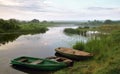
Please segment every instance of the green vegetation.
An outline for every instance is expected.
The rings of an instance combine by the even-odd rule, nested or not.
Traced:
[[[89,26],[91,25],[92,26],[98,26],[103,24],[105,22],[97,20],[90,21],[91,20],[83,22],[82,22],[76,25],[80,25]]]
[[[67,34],[82,34],[86,33],[89,28],[90,27],[85,27],[83,28],[79,27],[75,29],[69,28],[64,29],[64,32]]]
[[[44,26],[40,24],[35,25],[37,24],[23,24],[25,25],[20,25],[20,29],[19,32],[26,33],[43,33],[47,31],[48,29]]]
[[[76,42],[76,43],[73,47],[74,49],[81,50],[85,49],[85,43],[81,42]]]
[[[102,33],[109,33],[114,30],[117,29],[117,30],[120,29],[120,21],[119,21],[105,20],[104,22],[100,24],[100,22],[99,24],[99,26],[93,27],[88,27],[92,25],[89,23],[89,26],[84,25],[84,27],[79,27],[75,29],[72,28],[68,28],[64,29],[64,32],[67,34],[82,34],[80,35],[86,34],[87,31],[98,31]],[[99,22],[100,21],[93,21],[95,24],[95,22]],[[89,21],[88,20],[88,22],[89,22]],[[94,26],[95,26],[95,25],[94,24]]]
[[[72,34],[70,33],[75,34],[79,34],[79,30],[78,29],[66,28],[64,31],[64,32],[70,34],[68,33]]]
[[[120,24],[116,25],[112,24],[114,25],[105,24],[99,27],[93,29],[101,32],[105,32],[110,33],[115,30],[120,30]]]
[[[3,32],[7,32],[14,31],[18,29],[19,29],[18,22],[18,21],[14,19],[6,20],[0,19],[0,32],[2,33]]]
[[[83,49],[82,50],[90,52],[94,54],[94,57],[92,59],[84,61],[76,62],[74,63],[73,67],[69,68],[66,68],[62,70],[55,72],[55,74],[120,74],[120,57],[119,59],[120,55],[120,49],[119,51],[120,47],[120,26],[116,26],[117,25],[113,26],[107,26],[108,29],[108,27],[113,31],[108,32],[111,34],[102,36],[101,37],[100,39],[94,39],[90,40],[86,43],[77,42],[73,47],[74,48],[79,50]],[[105,29],[101,29],[104,30],[106,31],[106,28],[103,28]],[[101,28],[100,26],[99,28]]]
[[[113,21],[109,19],[108,19],[104,21],[104,24],[115,25],[116,25],[120,24],[120,21]]]
[[[39,20],[35,19],[32,20],[27,22],[28,21],[20,21],[15,19],[11,19],[7,20],[0,19],[0,33],[43,33],[47,31],[48,30],[46,26],[44,24],[48,23],[46,22],[39,22]]]

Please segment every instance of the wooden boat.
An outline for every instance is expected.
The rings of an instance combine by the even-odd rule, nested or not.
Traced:
[[[48,59],[59,62],[63,62],[67,64],[67,66],[72,66],[74,62],[73,61],[73,60],[63,57],[60,57],[55,56],[51,57],[47,57],[47,59]]]
[[[31,68],[42,70],[48,71],[47,70],[49,71],[56,70],[66,67],[67,67],[67,64],[62,62],[59,62],[47,59],[36,58],[32,57],[22,56],[24,57],[19,57],[12,60],[11,61],[12,66],[13,65],[22,66],[26,67]]]
[[[58,48],[56,48],[55,51],[61,55],[68,58],[78,60],[84,60],[89,58],[93,56],[92,54],[87,52],[74,49],[70,48],[60,47]]]

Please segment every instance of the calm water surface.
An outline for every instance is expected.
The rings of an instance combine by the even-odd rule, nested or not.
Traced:
[[[42,34],[38,34],[30,35],[32,34],[24,35],[20,35],[22,36],[16,35],[10,35],[4,36],[0,35],[0,42],[1,40],[0,45],[0,74],[40,74],[41,72],[40,71],[26,70],[18,69],[11,67],[10,62],[11,59],[21,56],[28,56],[41,58],[41,57],[43,58],[51,56],[54,56],[55,54],[55,53],[54,49],[60,47],[72,47],[73,44],[77,41],[82,41],[86,42],[88,39],[89,38],[79,35],[67,35],[63,33],[63,30],[66,28],[75,28],[78,26],[73,26],[67,27],[61,26],[63,27],[49,27],[49,29],[46,33]],[[50,74],[47,72],[43,72],[41,73],[43,74]],[[9,40],[6,40],[7,39]]]

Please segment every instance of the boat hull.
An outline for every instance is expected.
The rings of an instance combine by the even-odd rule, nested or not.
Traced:
[[[59,48],[55,49],[56,53],[56,57],[58,54],[58,56],[62,56],[70,59],[77,60],[84,60],[92,58],[92,55],[84,55],[86,56],[80,55],[76,55],[64,52],[58,50],[58,49]]]
[[[11,62],[12,65],[22,66],[35,69],[44,70],[50,71],[55,70],[57,70],[63,68],[67,66],[65,63],[59,63],[51,60],[45,59],[33,58],[38,60],[42,60],[44,61],[40,64],[32,64],[24,62],[19,62],[18,60],[19,58],[16,59],[13,59]],[[24,58],[29,58],[30,59],[34,57],[26,57]],[[20,56],[20,58],[21,58],[21,57]]]

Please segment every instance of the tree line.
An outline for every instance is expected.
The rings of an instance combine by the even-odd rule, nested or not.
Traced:
[[[34,19],[29,21],[22,21],[15,19],[3,20],[5,19],[0,19],[0,33],[11,32],[18,32],[22,31],[20,32],[26,31],[24,32],[28,31],[26,32],[31,31],[36,31],[36,29],[37,27],[37,30],[42,31],[44,30],[45,32],[47,30],[45,26],[43,24],[48,22],[46,21],[42,21],[41,23],[38,19]]]
[[[16,30],[20,28],[18,24],[19,24],[19,21],[15,19],[11,19],[7,20],[0,19],[0,32],[11,31],[12,30]]]

